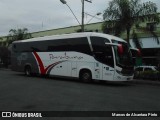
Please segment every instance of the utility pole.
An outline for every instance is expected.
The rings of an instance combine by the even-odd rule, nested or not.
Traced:
[[[81,32],[84,32],[84,3],[85,1],[91,3],[92,3],[92,0],[81,0],[82,4],[82,24],[80,25],[80,22],[78,20],[76,16],[70,7],[65,0],[60,0],[61,3],[66,4],[72,13],[81,27]]]
[[[84,1],[91,3],[92,3],[92,0],[81,0],[82,4],[82,19],[81,32],[84,32]]]
[[[84,0],[82,0],[82,21],[81,32],[84,32]]]

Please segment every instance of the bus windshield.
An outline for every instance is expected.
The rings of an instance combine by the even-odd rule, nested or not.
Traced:
[[[128,67],[126,66],[130,67],[128,66],[133,66],[133,63],[132,56],[131,52],[127,43],[114,40],[112,40],[113,43],[120,44],[123,46],[123,54],[119,54],[118,50],[118,46],[114,46],[115,56],[117,66],[124,67]]]

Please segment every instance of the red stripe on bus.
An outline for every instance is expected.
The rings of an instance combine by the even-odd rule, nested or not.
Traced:
[[[35,52],[32,53],[35,55],[35,56],[38,62],[40,68],[40,72],[41,74],[45,74],[46,72],[42,61],[38,54]]]
[[[45,69],[42,61],[39,55],[35,52],[33,52],[33,53],[37,60],[39,65],[40,70],[40,74],[44,74],[43,75],[47,73],[47,71],[51,71],[49,70],[51,69],[58,64],[63,62],[67,60],[61,61],[59,61],[50,65],[46,68]]]

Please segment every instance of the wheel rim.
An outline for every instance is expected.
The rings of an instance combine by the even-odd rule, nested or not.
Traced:
[[[92,80],[91,73],[87,71],[83,71],[81,74],[81,80],[84,82],[88,83],[92,81],[91,78]]]
[[[89,80],[90,78],[90,74],[88,73],[84,73],[83,76],[83,80]]]

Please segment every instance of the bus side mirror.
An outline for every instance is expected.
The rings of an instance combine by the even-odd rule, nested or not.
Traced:
[[[120,44],[116,47],[118,47],[118,52],[121,56],[124,52],[123,46],[124,45]]]
[[[117,46],[119,55],[122,55],[124,52],[123,45],[121,44],[108,43],[104,43],[107,45],[113,46]]]

